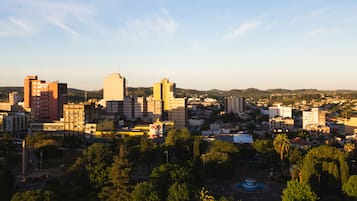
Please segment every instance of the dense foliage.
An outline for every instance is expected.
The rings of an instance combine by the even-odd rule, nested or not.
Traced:
[[[287,188],[283,190],[281,198],[282,198],[282,201],[314,201],[318,200],[318,198],[316,194],[312,191],[310,185],[306,183],[301,183],[295,180],[292,180],[287,183]]]

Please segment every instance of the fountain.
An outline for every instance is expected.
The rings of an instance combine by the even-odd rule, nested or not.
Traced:
[[[248,178],[244,179],[244,182],[240,182],[233,185],[232,188],[241,192],[267,192],[265,191],[269,190],[268,186],[262,183],[257,183],[255,179],[251,178]]]
[[[251,178],[246,178],[244,182],[243,181],[242,186],[248,191],[253,191],[257,189],[258,185],[256,184],[256,180]]]

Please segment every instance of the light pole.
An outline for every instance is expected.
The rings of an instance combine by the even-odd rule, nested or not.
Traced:
[[[168,158],[169,160],[168,155],[168,150],[164,151],[164,152],[166,156],[166,163],[168,163]]]

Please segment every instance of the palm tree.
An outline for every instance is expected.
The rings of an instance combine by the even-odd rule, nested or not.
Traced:
[[[277,134],[273,142],[273,144],[274,148],[279,155],[281,160],[282,161],[283,161],[285,152],[286,153],[288,153],[290,146],[290,142],[286,134]]]

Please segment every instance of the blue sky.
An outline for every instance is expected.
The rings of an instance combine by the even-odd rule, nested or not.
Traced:
[[[85,0],[81,1],[19,0],[0,0],[0,86],[22,86],[24,77],[28,74],[36,74],[43,80],[67,82],[69,87],[90,90],[103,88],[103,78],[110,73],[119,72],[127,78],[129,86],[149,86],[165,77],[176,83],[179,88],[210,89],[242,89],[252,87],[263,89],[280,88],[357,89],[357,1],[314,0],[276,1],[248,0],[182,0],[178,1],[156,0]]]

